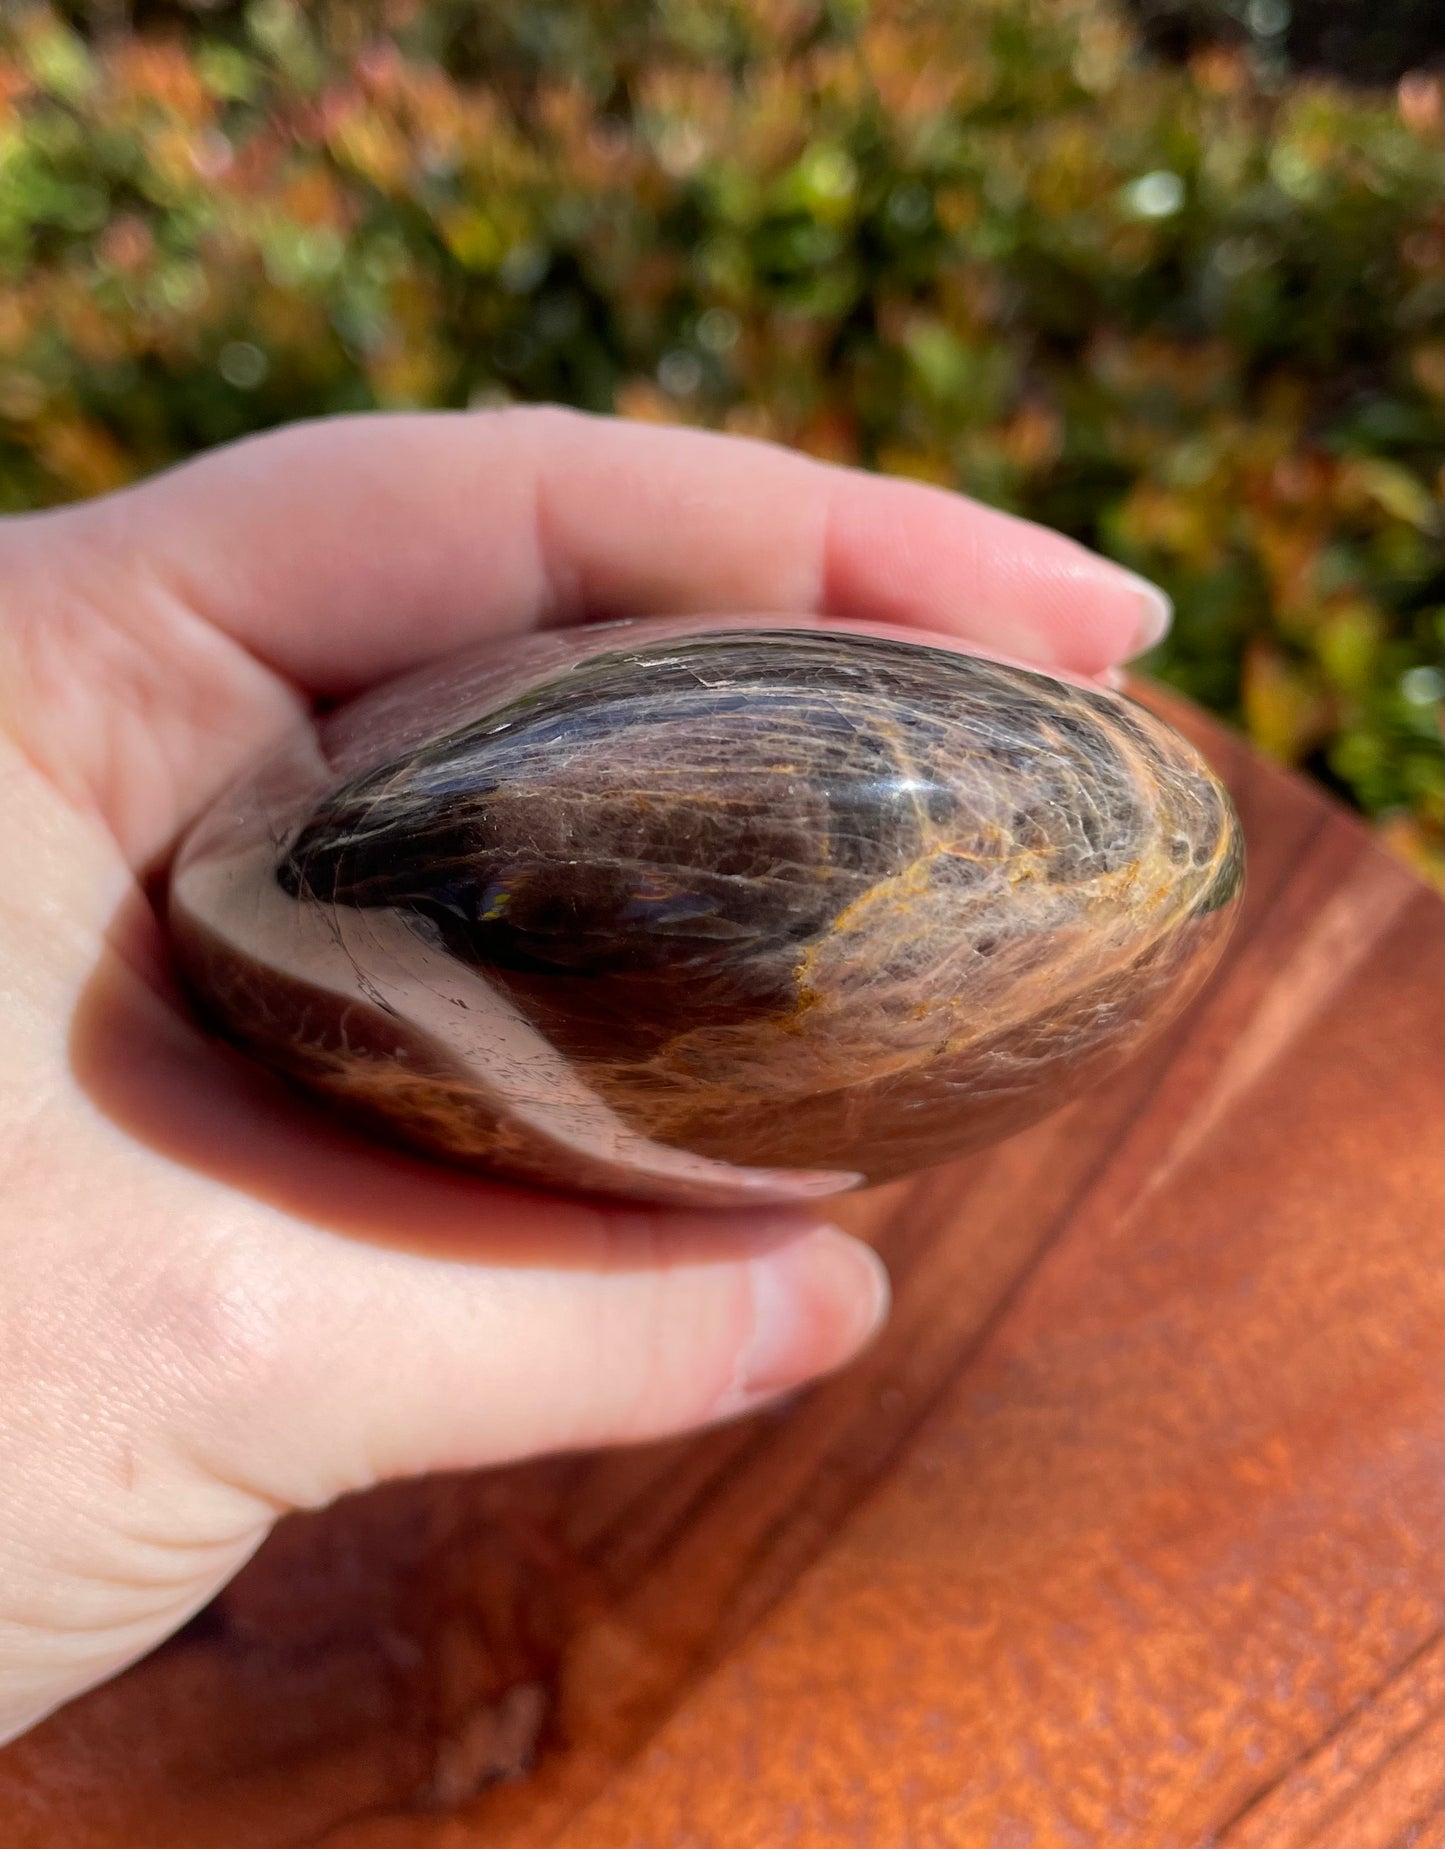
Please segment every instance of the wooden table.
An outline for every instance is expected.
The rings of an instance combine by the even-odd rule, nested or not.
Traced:
[[[1441,1849],[1442,1828],[1440,1102],[1441,904],[1344,815],[1198,718],[1186,718],[1235,788],[1252,854],[1247,912],[1220,980],[1145,1063],[1054,1120],[981,1157],[859,1199],[846,1217],[886,1253],[898,1290],[892,1327],[864,1363],[788,1409],[688,1442],[391,1489],[285,1526],[220,1602],[156,1656],[0,1755],[0,1844],[17,1849],[983,1849]]]

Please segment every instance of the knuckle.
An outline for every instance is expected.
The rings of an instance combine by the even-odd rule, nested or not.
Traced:
[[[615,1382],[610,1408],[610,1438],[632,1440],[656,1437],[688,1428],[708,1419],[736,1385],[741,1357],[751,1325],[751,1295],[741,1265],[664,1265],[654,1273],[640,1302],[634,1295],[616,1321],[604,1315],[598,1320],[596,1368],[600,1377]]]
[[[151,1390],[169,1404],[222,1412],[254,1402],[275,1381],[285,1350],[285,1308],[239,1242],[213,1236],[190,1243],[173,1240],[158,1261],[132,1283],[124,1320],[138,1349]]]

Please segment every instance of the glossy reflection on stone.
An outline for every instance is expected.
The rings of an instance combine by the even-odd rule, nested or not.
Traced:
[[[302,732],[201,821],[179,855],[170,893],[173,937],[184,971],[210,1017],[238,1043],[390,1136],[444,1156],[549,1184],[700,1204],[805,1197],[938,1162],[1034,1121],[1126,1056],[1193,993],[1219,953],[1242,881],[1239,834],[1227,797],[1189,745],[1126,699],[884,634],[711,621],[619,624],[492,647],[383,688]]]

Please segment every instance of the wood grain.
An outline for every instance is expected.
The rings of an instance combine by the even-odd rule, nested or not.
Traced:
[[[1193,714],[1184,717],[1236,793],[1252,855],[1246,912],[1222,975],[1174,1032],[1133,1069],[1063,1115],[969,1162],[858,1198],[848,1215],[887,1255],[898,1295],[891,1328],[862,1364],[784,1410],[684,1443],[392,1488],[286,1525],[218,1604],[157,1655],[0,1754],[0,1842],[17,1849],[811,1849],[1442,1849],[1440,1077],[1442,906],[1351,820]]]

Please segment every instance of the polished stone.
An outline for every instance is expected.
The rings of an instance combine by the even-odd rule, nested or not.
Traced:
[[[1242,881],[1241,841],[1228,798],[1189,744],[1126,698],[879,632],[700,620],[609,625],[494,645],[382,688],[301,732],[201,820],[178,855],[170,902],[173,937],[188,982],[220,1031],[378,1132],[440,1155],[546,1184],[702,1204],[805,1197],[927,1166],[1022,1128],[1116,1066],[1195,992],[1222,948]]]

